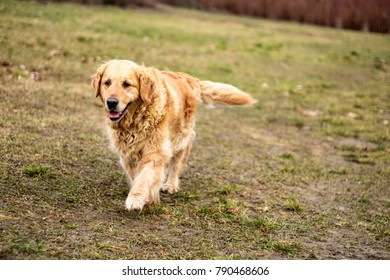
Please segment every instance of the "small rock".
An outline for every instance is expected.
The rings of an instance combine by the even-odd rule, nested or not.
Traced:
[[[301,91],[305,88],[304,87],[303,85],[297,85],[295,88],[296,90]]]
[[[82,63],[87,63],[88,61],[88,56],[84,55],[82,55],[81,60]]]
[[[53,56],[61,54],[60,53],[60,51],[56,49],[54,49],[50,51],[48,55],[50,56],[48,57],[53,57]]]
[[[31,72],[30,73],[30,78],[34,80],[35,81],[41,81],[42,79],[42,78],[39,72],[33,71]]]
[[[303,110],[302,113],[303,115],[311,117],[317,117],[320,113],[319,111],[305,110]]]

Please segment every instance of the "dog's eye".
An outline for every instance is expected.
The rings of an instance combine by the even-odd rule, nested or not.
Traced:
[[[123,83],[123,87],[126,88],[130,87],[131,86],[129,82],[125,81]]]
[[[111,85],[111,81],[109,79],[105,81],[104,84],[104,85],[109,86]]]

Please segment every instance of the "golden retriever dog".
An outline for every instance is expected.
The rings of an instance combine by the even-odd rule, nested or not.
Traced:
[[[200,80],[184,73],[165,71],[160,71],[152,67],[141,66],[131,61],[123,60],[112,60],[100,66],[92,77],[92,83],[96,96],[101,99],[106,117],[109,137],[113,148],[119,156],[120,162],[128,177],[131,187],[125,205],[128,210],[141,210],[146,204],[159,203],[161,190],[171,193],[179,191],[179,176],[187,162],[195,135],[195,115],[197,102],[208,104],[237,105],[247,105],[255,102],[250,95],[231,85]]]

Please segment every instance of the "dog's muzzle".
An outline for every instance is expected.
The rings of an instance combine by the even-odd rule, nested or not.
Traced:
[[[110,100],[110,98],[106,100],[107,107],[109,110],[109,117],[111,121],[116,122],[120,120],[125,114],[129,105],[131,104],[131,102],[127,104],[125,108],[121,111],[120,111],[115,110],[119,101],[115,98],[112,98],[116,100]],[[115,103],[115,107],[114,105]]]

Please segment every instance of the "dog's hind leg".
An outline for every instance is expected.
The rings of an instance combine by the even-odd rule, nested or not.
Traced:
[[[192,144],[194,140],[195,136],[195,132],[193,130],[191,139],[188,144],[184,150],[184,154],[182,160],[182,170],[184,170],[187,166],[188,161],[192,147]]]
[[[182,160],[184,156],[184,150],[182,150],[173,157],[169,165],[168,172],[168,176],[166,181],[162,187],[162,191],[165,191],[172,194],[173,193],[177,192],[179,189],[179,179],[180,173],[182,169]]]
[[[179,189],[179,177],[181,173],[186,167],[192,145],[192,138],[187,145],[186,148],[177,153],[172,159],[169,168],[168,173],[168,177],[166,183],[162,186],[162,191],[166,191],[169,193],[174,193],[178,191]]]

